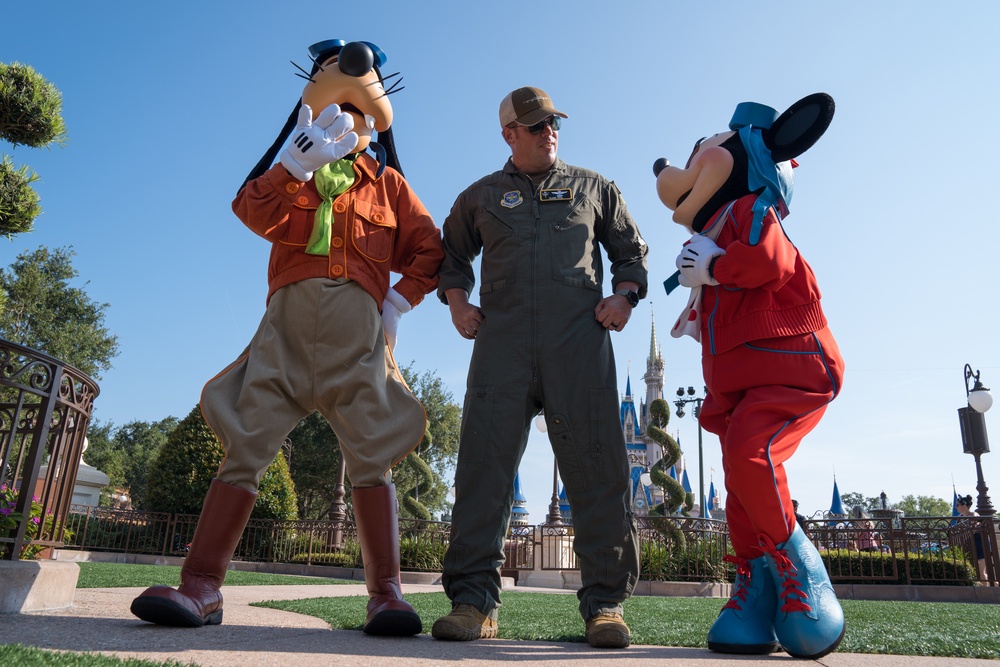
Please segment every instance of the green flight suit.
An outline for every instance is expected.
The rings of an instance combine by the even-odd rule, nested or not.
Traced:
[[[621,612],[621,603],[632,593],[639,569],[636,528],[627,494],[629,483],[626,447],[620,419],[616,371],[609,331],[596,320],[594,310],[603,296],[602,245],[610,260],[613,285],[629,280],[641,285],[640,296],[645,296],[647,281],[646,246],[615,185],[597,173],[558,161],[537,186],[509,160],[503,169],[475,182],[459,196],[442,227],[446,256],[439,273],[439,295],[444,302],[447,290],[460,287],[471,294],[475,283],[472,262],[482,252],[479,306],[485,317],[476,336],[468,377],[455,482],[456,495],[450,544],[443,566],[443,586],[454,604],[471,604],[487,615],[500,605],[500,569],[513,500],[513,483],[534,417],[544,408],[549,437],[572,510],[576,551],[581,565],[580,611],[585,620],[602,611]]]

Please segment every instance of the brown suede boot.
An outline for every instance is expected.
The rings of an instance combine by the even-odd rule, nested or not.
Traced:
[[[404,600],[401,593],[399,539],[397,505],[394,485],[372,487],[353,488],[352,495],[355,518],[364,566],[366,583],[370,598],[367,607],[367,616],[363,629],[365,633],[376,635],[405,636],[417,634],[423,630],[421,620],[411,605]]]
[[[181,627],[197,627],[222,623],[223,601],[220,590],[229,565],[255,503],[256,494],[236,486],[214,479],[210,485],[189,551],[182,566],[180,587],[156,586],[149,588],[132,601],[131,612],[142,620],[162,625]]]

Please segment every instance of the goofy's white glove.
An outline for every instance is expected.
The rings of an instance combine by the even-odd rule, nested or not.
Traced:
[[[392,288],[390,287],[387,292],[382,309],[382,314],[383,326],[388,344],[391,351],[395,347],[399,322],[403,314],[408,312],[413,308],[405,298]]]
[[[291,142],[280,154],[280,161],[290,174],[301,181],[310,181],[315,170],[340,159],[351,153],[358,144],[359,136],[353,131],[354,123],[353,117],[347,112],[342,113],[338,105],[332,104],[323,110],[313,123],[311,107],[303,103],[298,114],[297,125],[293,132]]]
[[[702,285],[719,285],[718,281],[710,274],[709,268],[714,257],[725,255],[725,250],[721,249],[708,237],[697,233],[684,245],[681,252],[676,258],[675,265],[680,271],[679,281],[681,285],[692,288]]]

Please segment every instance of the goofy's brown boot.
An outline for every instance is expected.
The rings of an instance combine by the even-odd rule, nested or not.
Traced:
[[[156,586],[149,588],[132,601],[131,612],[142,620],[162,625],[182,627],[197,627],[222,623],[223,599],[220,591],[226,572],[256,500],[255,493],[215,479],[211,482],[191,545],[181,570],[181,583],[178,589],[167,586]]]
[[[404,600],[401,593],[399,539],[397,505],[394,485],[361,488],[355,487],[352,491],[353,507],[364,566],[366,583],[370,598],[367,607],[367,616],[363,629],[365,633],[376,635],[405,636],[417,634],[423,630],[421,620],[411,605]]]

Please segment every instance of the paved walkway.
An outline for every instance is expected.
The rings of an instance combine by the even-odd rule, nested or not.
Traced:
[[[596,650],[583,643],[494,640],[471,642],[442,642],[425,635],[407,638],[373,638],[359,631],[331,630],[325,622],[314,617],[248,605],[256,601],[347,595],[366,595],[364,584],[352,585],[225,586],[225,619],[223,625],[192,629],[164,628],[145,623],[132,616],[127,608],[142,588],[77,589],[72,609],[0,616],[0,644],[18,643],[46,649],[93,652],[158,661],[170,660],[210,667],[303,667],[341,665],[356,667],[393,664],[399,667],[441,665],[484,665],[505,662],[552,667],[565,665],[612,666],[692,665],[699,667],[734,665],[745,667],[803,664],[782,653],[763,657],[719,655],[703,649],[635,645],[625,650]],[[816,663],[833,667],[928,667],[997,665],[997,661],[832,653]],[[440,585],[404,584],[404,593],[441,591]],[[568,592],[552,590],[531,589],[540,592]],[[423,619],[426,627],[434,619]]]

